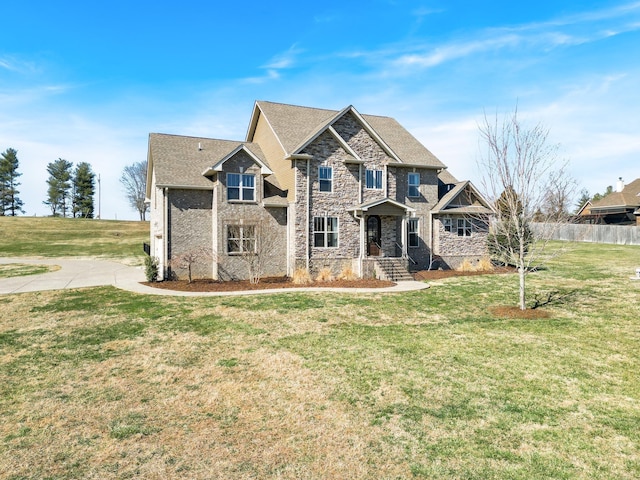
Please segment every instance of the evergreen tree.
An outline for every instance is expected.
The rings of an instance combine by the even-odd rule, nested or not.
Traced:
[[[591,200],[591,197],[587,189],[582,189],[580,193],[580,196],[575,205],[575,213],[577,214],[587,202]]]
[[[20,213],[24,213],[22,200],[18,197],[19,191],[17,188],[20,184],[16,179],[23,174],[18,172],[19,163],[16,150],[12,148],[8,148],[4,153],[0,154],[0,216],[10,215],[15,216]]]
[[[95,181],[95,175],[92,171],[90,164],[86,162],[81,162],[75,168],[73,180],[73,217],[90,218],[94,218],[94,207]]]
[[[72,171],[73,163],[61,158],[52,162],[47,165],[47,170],[50,176],[47,181],[48,186],[47,195],[47,200],[42,202],[50,207],[53,216],[61,216],[65,217],[69,206],[69,199],[70,195]]]

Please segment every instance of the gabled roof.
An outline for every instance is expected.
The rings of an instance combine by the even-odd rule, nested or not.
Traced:
[[[601,199],[592,203],[591,208],[591,213],[605,212],[609,210],[613,210],[640,207],[640,197],[638,196],[640,193],[640,177],[623,188],[622,192],[613,192]]]
[[[491,214],[495,213],[491,206],[477,190],[470,181],[458,182],[453,189],[446,193],[434,207],[431,212],[434,214],[450,213],[461,214]],[[467,204],[457,204],[453,202],[460,197],[465,191],[469,197],[474,199],[474,202]]]
[[[375,210],[381,207],[390,207],[395,208],[402,211],[406,213],[410,213],[415,212],[415,209],[390,198],[382,198],[363,203],[347,210],[359,213],[367,212],[375,215]]]
[[[157,187],[211,188],[211,182],[202,174],[243,149],[261,165],[269,170],[264,173],[270,173],[269,165],[263,153],[257,144],[252,143],[153,133],[149,137],[149,150],[148,155],[149,169],[154,169]]]
[[[222,171],[224,163],[228,160],[235,156],[238,152],[243,151],[249,155],[253,160],[257,164],[261,167],[261,173],[264,175],[269,175],[273,174],[273,173],[266,163],[263,161],[255,154],[244,144],[240,144],[221,159],[217,161],[214,165],[208,168],[203,174],[205,176],[209,176],[218,171]]]
[[[263,115],[273,130],[285,153],[285,157],[298,154],[306,145],[328,129],[337,121],[348,113],[352,113],[369,133],[396,162],[410,166],[444,169],[445,165],[393,118],[380,116],[362,115],[351,105],[340,111],[320,109],[261,101],[256,101],[247,135],[247,141],[251,141],[255,132],[259,116]]]

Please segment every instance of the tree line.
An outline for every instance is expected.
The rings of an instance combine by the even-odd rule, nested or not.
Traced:
[[[61,158],[47,164],[48,178],[46,200],[42,202],[51,209],[51,216],[57,216],[79,218],[94,218],[94,203],[96,175],[88,162],[80,162],[74,167],[73,163]],[[19,172],[19,162],[16,149],[8,148],[0,156],[0,216],[16,216],[24,213],[24,203],[19,196],[20,192],[17,188],[21,185],[18,179],[23,174]],[[138,212],[141,220],[145,220],[148,205],[145,201],[147,161],[134,163],[124,168],[120,180],[131,208]]]

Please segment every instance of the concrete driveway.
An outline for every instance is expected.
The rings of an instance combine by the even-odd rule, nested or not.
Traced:
[[[0,264],[16,263],[38,265],[53,265],[61,267],[59,270],[42,274],[4,278],[0,278],[0,294],[5,294],[65,289],[109,285],[119,286],[136,284],[145,280],[144,267],[134,267],[107,260],[55,258],[51,259],[37,258],[0,258]]]

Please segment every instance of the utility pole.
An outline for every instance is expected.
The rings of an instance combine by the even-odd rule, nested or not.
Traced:
[[[101,181],[100,174],[98,174],[98,192],[99,196],[98,201],[98,219],[101,219]]]

